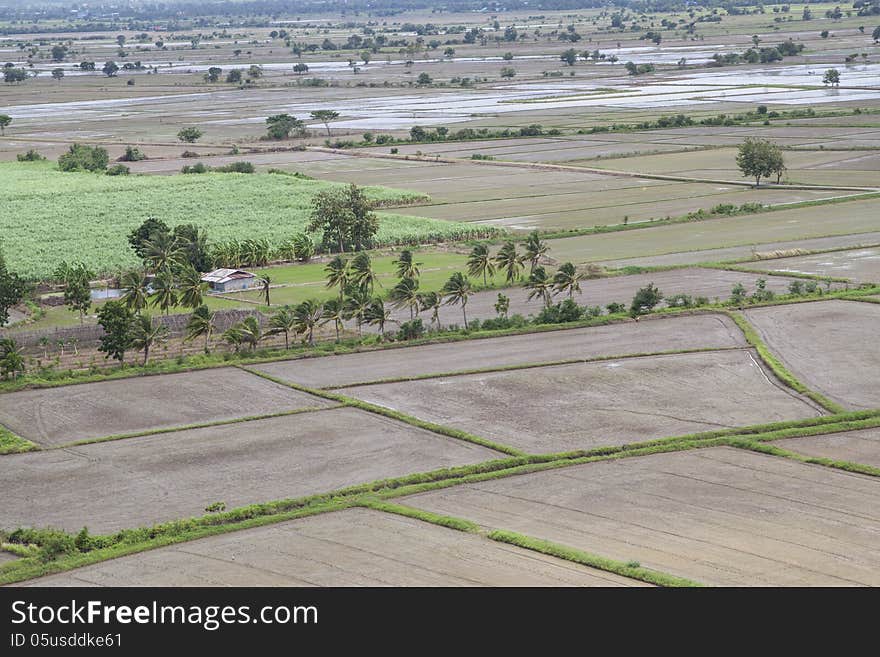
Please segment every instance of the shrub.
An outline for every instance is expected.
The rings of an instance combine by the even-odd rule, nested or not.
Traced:
[[[734,304],[742,304],[745,300],[747,295],[745,287],[741,283],[737,283],[737,284],[733,286],[731,293],[730,302]]]
[[[255,168],[252,163],[244,161],[237,161],[239,162],[234,162],[227,165],[215,168],[214,170],[218,172],[229,173],[237,173],[252,174],[255,172]]]
[[[186,158],[192,158],[201,157],[198,153],[193,151],[185,150],[181,155],[181,157]]]
[[[805,286],[804,281],[796,280],[789,283],[788,289],[789,295],[802,296],[805,292]]]
[[[546,307],[535,317],[535,324],[549,324],[564,323],[578,321],[584,318],[586,310],[578,305],[571,299],[565,299],[563,302]]]
[[[606,308],[609,314],[618,314],[626,312],[626,308],[625,304],[618,303],[614,302],[607,305]]]
[[[121,164],[117,164],[107,169],[106,174],[111,176],[126,175],[130,175],[130,169],[126,166]]]
[[[109,159],[106,149],[98,147],[91,147],[80,144],[72,144],[67,152],[60,156],[58,162],[59,168],[63,171],[102,171],[106,169]]]
[[[410,321],[402,323],[397,334],[397,340],[409,340],[421,338],[425,333],[425,329],[421,318],[417,318]]]
[[[47,159],[34,149],[29,149],[26,153],[22,153],[17,155],[17,159],[19,162],[38,161],[44,161]]]
[[[756,290],[751,296],[751,300],[754,302],[772,301],[775,297],[775,293],[766,288],[766,279],[760,277],[756,282]]]
[[[192,166],[186,165],[180,171],[185,174],[200,174],[208,172],[209,168],[205,165],[200,162]]]
[[[667,298],[666,302],[669,307],[690,308],[696,305],[692,297],[682,293],[680,293]]]
[[[123,155],[119,159],[119,161],[124,162],[132,162],[139,161],[147,159],[146,155],[136,147],[132,146],[127,146]]]
[[[633,299],[630,309],[630,314],[634,316],[650,312],[663,298],[662,292],[651,283],[649,285],[638,290]]]

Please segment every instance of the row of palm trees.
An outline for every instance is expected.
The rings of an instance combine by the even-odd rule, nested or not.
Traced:
[[[496,271],[504,271],[507,283],[513,283],[519,280],[526,262],[530,264],[529,275],[535,272],[541,257],[548,253],[550,249],[546,242],[541,241],[538,231],[534,231],[527,236],[523,254],[518,253],[516,242],[506,241],[495,256],[491,256],[489,248],[486,244],[476,245],[468,256],[467,266],[469,275],[483,278],[484,286],[488,286],[488,276],[494,276]]]

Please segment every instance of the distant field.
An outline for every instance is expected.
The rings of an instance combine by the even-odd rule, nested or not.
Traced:
[[[277,244],[306,228],[313,195],[337,187],[333,183],[297,179],[281,175],[205,174],[197,175],[112,177],[87,173],[62,173],[45,163],[23,165],[0,163],[0,193],[5,199],[0,214],[0,229],[9,266],[25,276],[37,278],[49,275],[62,260],[81,260],[99,272],[109,273],[138,264],[126,241],[126,235],[148,217],[158,217],[170,225],[193,222],[207,229],[211,240],[265,238]],[[485,233],[487,228],[380,212],[379,244],[467,237]],[[392,204],[412,202],[421,194],[376,187],[367,190],[373,199]]]

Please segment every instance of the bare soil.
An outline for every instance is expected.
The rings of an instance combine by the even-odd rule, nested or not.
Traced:
[[[30,586],[448,586],[638,586],[642,583],[480,537],[401,516],[363,509],[353,509],[227,534],[138,554],[31,581]]]
[[[855,431],[808,437],[792,438],[774,441],[773,445],[808,456],[826,458],[835,460],[846,461],[880,467],[880,429],[870,429],[861,431]]]
[[[820,411],[769,376],[749,349],[703,353],[647,357],[459,376],[348,388],[341,390],[346,394],[444,425],[455,427],[531,453],[557,452],[623,444],[716,429],[818,416]]]
[[[109,442],[66,449],[5,456],[0,474],[0,487],[4,492],[4,504],[0,516],[0,528],[13,529],[20,525],[40,527],[53,526],[76,532],[86,525],[94,534],[204,514],[206,505],[224,501],[228,508],[319,493],[389,477],[496,459],[504,455],[482,447],[421,430],[386,418],[349,408],[325,410],[306,414]]]
[[[880,492],[873,478],[730,448],[711,448],[589,464],[445,489],[405,498],[401,503],[473,520],[484,526],[516,531],[624,561],[638,560],[641,565],[712,585],[733,586],[839,586],[880,584],[880,552],[876,548],[880,528]]]

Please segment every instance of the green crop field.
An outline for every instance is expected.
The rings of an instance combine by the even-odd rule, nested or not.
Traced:
[[[81,260],[99,273],[110,273],[138,264],[126,241],[126,235],[148,217],[158,217],[170,225],[192,222],[208,230],[209,241],[264,238],[276,245],[305,229],[314,195],[342,184],[307,180],[280,175],[211,173],[196,175],[157,176],[110,176],[88,173],[63,173],[46,163],[4,163],[0,165],[0,192],[5,200],[0,211],[0,231],[8,264],[12,269],[29,278],[47,277],[62,260]],[[378,245],[406,244],[475,237],[496,231],[491,228],[419,217],[379,212]],[[419,194],[381,187],[368,187],[369,197],[386,205],[404,204],[425,198]]]

